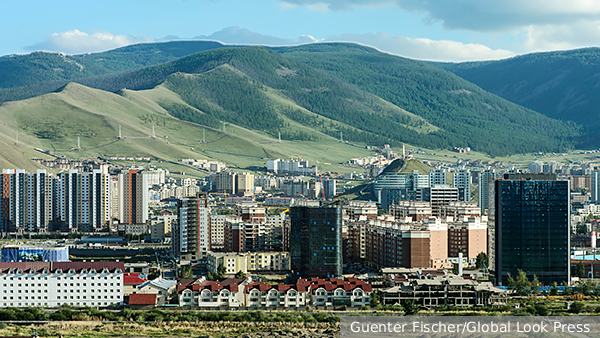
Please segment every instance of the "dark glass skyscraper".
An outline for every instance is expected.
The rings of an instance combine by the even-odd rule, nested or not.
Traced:
[[[291,228],[290,235],[291,267],[295,277],[307,278],[314,277],[342,277],[342,240],[341,207],[291,207],[290,212]]]
[[[519,269],[524,271],[530,279],[536,274],[542,283],[547,285],[553,282],[569,281],[570,269],[570,220],[569,181],[556,181],[556,176],[552,174],[505,175],[504,180],[495,181],[494,190],[495,203],[496,265],[496,276],[502,285],[506,285],[509,275],[515,276]]]

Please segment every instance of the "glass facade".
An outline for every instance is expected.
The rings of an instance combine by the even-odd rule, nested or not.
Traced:
[[[291,267],[295,277],[307,278],[316,277],[342,277],[342,240],[341,207],[291,207],[290,212],[291,227],[290,236]]]
[[[570,219],[569,190],[569,181],[543,180],[523,180],[500,180],[495,182],[496,242],[496,272],[498,280],[502,285],[506,285],[509,275],[516,276],[519,269],[524,271],[530,279],[536,274],[542,283],[547,285],[553,282],[569,281],[570,260],[569,255],[569,223]]]

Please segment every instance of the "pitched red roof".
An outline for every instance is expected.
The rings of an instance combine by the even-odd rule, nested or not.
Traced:
[[[157,295],[155,294],[138,294],[134,293],[129,296],[129,304],[132,305],[156,305]]]
[[[178,293],[181,293],[183,290],[188,289],[194,291],[200,291],[205,289],[209,290],[213,292],[218,291],[224,289],[228,290],[232,292],[238,292],[240,284],[245,280],[241,279],[228,278],[221,281],[204,281],[201,283],[197,283],[182,285],[178,285]]]

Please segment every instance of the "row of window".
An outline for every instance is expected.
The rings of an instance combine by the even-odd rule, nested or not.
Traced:
[[[3,277],[3,280],[36,280],[36,277]],[[97,277],[98,281],[103,279],[105,280],[112,279],[110,280],[117,279],[117,280],[121,279],[121,275],[117,275],[119,276],[103,277]],[[72,280],[76,279],[77,280],[82,279],[86,281],[87,277],[82,277],[76,276],[78,277],[64,277],[65,280]],[[48,277],[37,277],[37,280],[48,280]],[[89,279],[94,280],[97,278],[95,277],[89,277]],[[62,277],[56,277],[57,280],[61,280]]]
[[[30,297],[28,296],[3,296],[2,300],[10,300],[17,299],[19,300],[24,299],[26,300],[30,299],[32,300],[36,299],[35,295]],[[61,299],[86,299],[86,296],[74,296],[65,296]],[[104,299],[121,299],[117,296],[106,296],[105,294]],[[102,296],[98,296],[95,298],[96,296],[90,296],[90,299],[102,299]],[[57,296],[56,299],[60,300],[62,296]],[[43,300],[44,299],[48,299],[48,296],[43,296]],[[36,296],[38,297],[36,298],[41,300],[42,296]]]
[[[24,302],[26,303],[0,303],[0,307],[15,307],[13,306],[22,307],[48,307],[49,305],[47,302],[43,303],[30,303]],[[86,302],[82,303],[78,302],[61,302],[60,305],[64,304],[74,306],[79,306],[83,305],[90,306],[106,306],[110,304],[113,304],[115,302]],[[55,305],[58,306],[58,304]]]
[[[81,283],[69,283],[64,283],[63,287],[66,287],[71,286],[71,287],[75,286],[79,287]],[[110,284],[110,286],[120,286],[121,284],[122,283],[104,283],[104,286],[108,286]],[[4,288],[9,287],[14,287],[15,284],[9,283],[11,284],[2,284],[3,289]],[[30,284],[26,283],[22,286],[26,287],[36,287],[36,285],[36,284]],[[44,288],[45,287],[49,287],[47,283],[43,283]],[[37,287],[42,287],[42,283],[38,283]],[[59,287],[61,286],[61,283],[57,283],[56,286]],[[23,284],[16,284],[17,287],[21,287],[22,285]],[[82,282],[82,286],[87,286],[87,284]],[[97,286],[102,286],[102,283],[97,283]],[[90,286],[94,286],[95,284],[90,282]]]

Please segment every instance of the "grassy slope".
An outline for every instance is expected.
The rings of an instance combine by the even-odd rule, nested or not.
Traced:
[[[76,84],[69,84],[62,91],[22,101],[6,103],[0,106],[0,142],[10,142],[17,124],[22,129],[19,138],[23,145],[17,147],[9,143],[1,155],[11,158],[6,164],[0,163],[5,167],[25,167],[33,170],[35,166],[25,166],[28,157],[41,157],[31,148],[55,149],[57,154],[77,158],[102,155],[148,155],[162,159],[172,161],[182,158],[213,158],[241,168],[265,166],[267,160],[230,155],[201,151],[205,149],[264,157],[283,157],[298,156],[315,161],[333,163],[326,168],[334,169],[333,164],[344,161],[355,156],[364,156],[368,154],[367,150],[340,143],[333,138],[324,135],[322,142],[287,142],[277,143],[276,139],[265,134],[228,124],[226,135],[214,129],[179,120],[170,116],[157,102],[167,100],[185,104],[176,94],[161,86],[145,91],[122,91],[120,95],[89,88]],[[126,139],[117,142],[118,126],[122,125],[122,134]],[[50,132],[63,136],[58,138],[39,138]],[[76,152],[77,136],[80,136],[81,150]],[[157,140],[150,139],[153,123]],[[17,157],[20,149],[27,149],[29,153]],[[203,129],[206,136],[206,144],[201,143]]]
[[[402,173],[412,173],[413,170],[418,170],[421,175],[424,175],[429,173],[429,172],[432,168],[418,160],[412,159],[414,160],[409,160],[405,167],[401,172]]]

